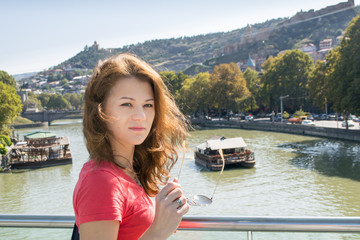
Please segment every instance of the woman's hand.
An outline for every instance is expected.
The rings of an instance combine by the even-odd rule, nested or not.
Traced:
[[[150,227],[144,234],[140,239],[166,239],[176,230],[182,219],[182,216],[186,214],[189,210],[189,206],[187,203],[186,197],[184,197],[181,187],[176,177],[173,182],[167,183],[163,189],[159,193],[156,197],[156,204],[155,217],[153,223]]]

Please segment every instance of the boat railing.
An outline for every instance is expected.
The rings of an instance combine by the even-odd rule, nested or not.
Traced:
[[[248,156],[248,161],[250,161],[254,160],[254,152],[251,152]]]
[[[233,231],[246,232],[248,240],[252,239],[253,232],[311,232],[334,233],[360,233],[360,217],[266,217],[262,216],[252,217],[240,217],[236,216],[232,217],[216,216],[184,216],[179,226],[178,230],[191,231]],[[74,216],[68,215],[0,215],[0,227],[11,228],[73,228],[75,219]]]

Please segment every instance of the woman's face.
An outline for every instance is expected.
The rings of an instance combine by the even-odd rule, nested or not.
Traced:
[[[122,145],[127,146],[132,146],[141,144],[147,137],[151,129],[155,114],[155,107],[154,94],[150,83],[146,81],[142,81],[135,77],[129,77],[127,78],[123,78],[117,81],[110,91],[104,105],[104,113],[112,119],[106,123],[107,127],[111,134],[111,138]]]

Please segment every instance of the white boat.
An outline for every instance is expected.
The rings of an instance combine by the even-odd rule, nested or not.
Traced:
[[[243,167],[250,168],[254,166],[256,162],[254,157],[254,153],[248,148],[242,137],[233,138],[217,137],[212,137],[212,138],[201,144],[196,147],[195,154],[195,162],[200,165],[205,167],[213,171],[217,171],[221,170],[223,162],[219,153],[219,149],[222,149],[223,151],[225,162],[225,166],[238,166]]]

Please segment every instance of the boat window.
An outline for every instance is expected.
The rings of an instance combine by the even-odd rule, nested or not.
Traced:
[[[233,148],[229,149],[225,149],[225,154],[234,154],[235,153],[235,149]]]
[[[211,150],[210,153],[212,155],[217,155],[218,153],[218,151],[216,150]]]

